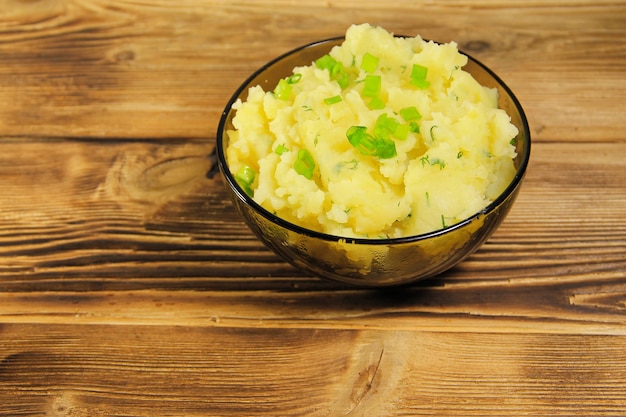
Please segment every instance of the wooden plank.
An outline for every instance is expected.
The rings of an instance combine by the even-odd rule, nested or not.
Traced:
[[[124,416],[333,416],[338,415],[389,416],[626,416],[626,144],[622,126],[626,90],[626,3],[620,0],[512,0],[381,1],[257,0],[104,1],[69,0],[61,2],[21,1],[2,6],[0,17],[0,416],[101,417]],[[353,22],[377,23],[396,33],[452,41],[496,71],[515,92],[527,111],[534,143],[527,179],[512,212],[492,238],[473,256],[440,277],[403,289],[363,290],[327,282],[295,270],[260,244],[232,208],[219,176],[211,176],[215,131],[222,108],[239,83],[266,61],[301,44],[341,34]]]
[[[0,189],[0,321],[44,323],[73,322],[91,324],[166,324],[174,316],[192,326],[359,328],[365,327],[425,330],[445,328],[461,331],[540,332],[606,334],[624,334],[626,297],[626,229],[623,223],[626,213],[626,144],[570,144],[537,143],[522,192],[509,216],[489,242],[465,262],[441,276],[408,289],[383,293],[359,290],[331,284],[298,271],[271,253],[252,234],[232,208],[220,177],[206,178],[212,167],[212,144],[201,141],[182,143],[62,141],[50,145],[46,157],[37,154],[44,147],[40,141],[0,142],[0,177],[6,181]]]
[[[35,325],[16,324],[0,326],[0,416],[39,415],[88,417],[111,416],[237,416],[246,415],[279,416],[380,415],[413,416],[447,415],[452,416],[519,416],[520,409],[531,415],[569,416],[574,415],[614,416],[626,413],[626,338],[613,336],[463,333],[356,330],[186,328],[177,326]]]
[[[10,278],[0,284],[7,290],[20,290],[46,282],[43,288],[60,289],[72,284],[70,278],[99,281],[104,278],[126,282],[126,277],[205,279],[231,277],[301,277],[265,249],[248,230],[230,204],[220,176],[209,179],[205,175],[211,168],[211,143],[197,142],[174,144],[117,142],[107,144],[68,140],[51,146],[46,156],[39,155],[42,142],[7,142],[0,143],[0,176],[4,181],[0,194],[3,209],[0,215],[0,276]],[[586,263],[589,273],[624,270],[623,252],[626,239],[623,222],[626,206],[624,193],[626,145],[622,143],[597,145],[572,144],[566,148],[536,143],[524,188],[510,215],[490,242],[456,273],[498,278],[541,277]],[[488,262],[496,259],[502,271],[489,272]],[[596,248],[592,254],[586,250],[590,243]],[[56,281],[59,286],[54,288],[54,277],[67,277]],[[205,266],[211,260],[212,269]]]
[[[617,141],[624,137],[613,127],[622,120],[621,104],[626,100],[624,61],[626,26],[626,5],[619,1],[596,2],[591,5],[580,2],[394,2],[308,2],[273,6],[274,2],[164,2],[150,3],[114,1],[103,4],[78,0],[42,7],[30,2],[17,3],[0,17],[0,104],[0,136],[123,138],[205,138],[214,135],[221,110],[238,85],[259,66],[278,55],[303,44],[342,34],[351,23],[371,22],[396,33],[421,36],[443,42],[456,40],[461,48],[493,68],[518,95],[527,111],[536,140]],[[536,22],[559,22],[550,29],[536,31]],[[280,19],[275,18],[274,7],[281,7]]]

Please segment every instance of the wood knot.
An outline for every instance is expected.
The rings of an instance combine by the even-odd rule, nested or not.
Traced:
[[[110,64],[127,64],[135,60],[136,56],[135,51],[131,49],[126,46],[122,48],[115,48],[109,51],[106,56],[105,61]]]
[[[483,52],[488,50],[491,48],[491,44],[489,42],[482,40],[470,40],[463,45],[463,49],[469,52]]]
[[[124,50],[117,52],[114,56],[114,61],[119,63],[120,62],[126,62],[131,61],[135,59],[135,52],[131,50]]]

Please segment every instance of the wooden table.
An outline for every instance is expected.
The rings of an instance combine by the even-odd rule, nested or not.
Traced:
[[[440,416],[626,416],[626,132],[626,3],[622,1],[336,1],[254,1],[4,0],[0,9],[0,416]],[[251,72],[275,56],[311,41],[341,35],[351,23],[376,23],[393,32],[446,42],[453,40],[500,75],[522,101],[532,129],[533,150],[526,180],[513,210],[497,232],[476,254],[450,272],[406,289],[382,291],[345,287],[299,272],[266,249],[245,226],[228,199],[220,176],[208,176],[218,119],[230,95]]]

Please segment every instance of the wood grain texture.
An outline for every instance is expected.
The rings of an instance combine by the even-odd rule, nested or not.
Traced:
[[[626,4],[617,0],[491,1],[253,0],[234,2],[202,0],[0,0],[0,417],[297,416],[626,416],[626,142],[623,106],[626,96]],[[362,22],[376,23],[396,33],[458,43],[460,48],[491,67],[513,89],[526,111],[532,129],[533,149],[526,180],[511,213],[490,240],[462,264],[434,279],[401,289],[363,290],[328,282],[298,271],[269,251],[253,236],[233,209],[211,156],[219,114],[238,85],[256,68],[279,54],[306,43],[342,34],[349,24]]]
[[[263,327],[324,326],[328,318],[341,321],[341,327],[382,326],[419,329],[441,326],[452,317],[479,329],[489,326],[540,331],[574,331],[624,334],[626,322],[626,197],[623,190],[626,183],[626,144],[571,144],[564,150],[559,144],[537,143],[522,192],[509,216],[487,244],[465,262],[436,279],[379,299],[376,292],[360,291],[327,283],[298,271],[267,250],[247,228],[230,203],[220,176],[207,177],[213,166],[211,142],[160,143],[65,141],[62,146],[49,146],[50,154],[43,161],[35,155],[42,143],[0,142],[0,153],[5,159],[0,174],[10,185],[0,190],[4,220],[0,225],[0,297],[6,319],[21,321],[54,321],[58,317],[75,317],[80,322],[110,323],[131,321],[164,323],[175,312],[188,323],[200,324]],[[37,159],[36,174],[27,174]],[[584,173],[572,181],[574,171]]]
[[[536,140],[584,140],[591,135],[596,139],[616,141],[623,137],[612,123],[623,115],[619,106],[605,106],[608,97],[624,103],[626,87],[623,62],[626,50],[623,40],[626,9],[624,2],[484,2],[458,1],[433,3],[424,1],[299,2],[295,7],[292,2],[248,1],[234,3],[215,1],[146,2],[79,0],[41,0],[34,2],[8,1],[11,12],[0,14],[0,102],[12,104],[0,106],[0,134],[8,136],[166,138],[212,137],[220,112],[238,85],[258,67],[279,54],[306,43],[343,34],[350,23],[376,23],[395,33],[421,36],[442,42],[456,41],[460,47],[494,69],[516,93],[526,108]]]
[[[251,330],[137,326],[84,326],[79,334],[69,325],[5,325],[0,330],[3,338],[12,340],[10,351],[0,345],[0,396],[3,400],[0,416],[32,415],[73,416],[222,416],[237,415],[300,416],[388,415],[407,416],[454,415],[473,416],[519,416],[520,410],[532,410],[534,415],[568,416],[575,415],[613,416],[626,413],[626,353],[623,337],[562,335],[498,335],[475,333],[428,333],[403,331],[280,329]]]

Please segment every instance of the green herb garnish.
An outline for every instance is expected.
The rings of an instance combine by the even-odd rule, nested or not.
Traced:
[[[338,62],[333,58],[330,55],[326,54],[315,61],[315,65],[319,68],[328,70],[330,72],[335,64]]]
[[[397,154],[395,144],[392,140],[379,134],[373,135],[367,132],[367,128],[363,126],[352,126],[347,130],[346,135],[351,145],[362,154],[368,156],[375,156],[381,159],[388,159],[396,156]]]
[[[368,52],[366,52],[362,58],[361,67],[365,72],[371,73],[375,71],[378,66],[379,60],[379,58],[373,55]]]
[[[251,187],[255,179],[256,175],[256,171],[248,165],[243,165],[235,175],[235,179],[238,184],[244,191],[248,195],[252,197],[254,193]]]
[[[372,135],[367,132],[367,128],[364,126],[352,126],[347,130],[346,135],[351,145],[357,149],[361,154],[368,156],[375,156],[377,152],[377,148],[375,143],[375,139]]]
[[[315,61],[316,67],[325,70],[329,71],[331,78],[337,82],[343,90],[349,85],[349,77],[342,63],[334,59],[330,55],[326,54]]]
[[[300,149],[298,153],[297,158],[294,164],[294,168],[297,173],[303,176],[308,179],[312,179],[314,170],[316,165],[314,160],[312,156],[308,150],[304,149]]]
[[[421,119],[421,115],[415,106],[410,106],[400,110],[399,113],[404,120],[408,122],[416,120]]]
[[[302,78],[302,74],[298,73],[296,73],[287,78],[287,82],[290,84],[294,84],[298,83],[301,79]]]
[[[382,82],[381,76],[377,75],[371,75],[369,74],[365,76],[362,94],[365,97],[377,97],[381,90],[381,86]]]
[[[439,126],[434,125],[430,128],[429,132],[431,140],[433,141],[435,140],[434,133],[434,129]]]
[[[379,97],[373,97],[367,104],[368,108],[372,110],[380,110],[384,109],[386,105],[384,101]]]
[[[349,84],[349,76],[341,62],[337,62],[333,68],[330,72],[332,77],[340,86],[343,89],[347,88]]]
[[[414,64],[412,68],[411,74],[410,76],[411,80],[411,84],[421,89],[425,89],[429,87],[430,83],[426,79],[428,72],[428,68],[418,64]]]
[[[288,149],[284,144],[279,144],[274,151],[277,155],[281,155],[289,150]]]
[[[335,96],[329,97],[324,99],[325,104],[330,105],[343,101],[341,95],[337,95]]]
[[[401,140],[405,140],[408,136],[408,135],[411,131],[412,130],[410,125],[402,124],[399,123],[394,130],[393,135],[395,137]]]
[[[292,85],[293,84],[289,83],[288,79],[281,79],[278,83],[273,92],[276,97],[281,100],[288,100],[291,94],[292,89]]]

